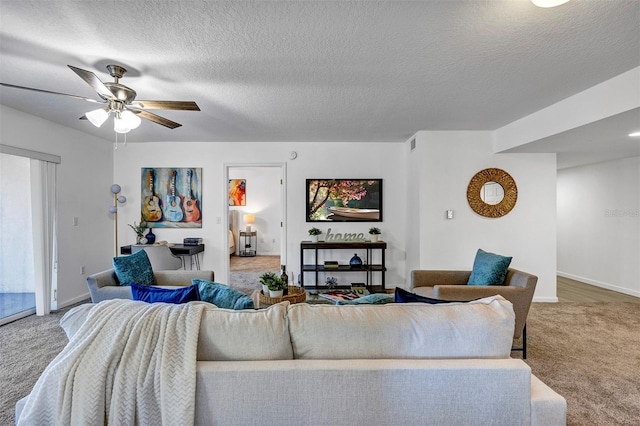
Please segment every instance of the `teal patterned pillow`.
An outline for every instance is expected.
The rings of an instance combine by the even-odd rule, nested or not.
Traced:
[[[374,304],[376,305],[381,304],[394,303],[394,297],[393,295],[378,293],[374,293],[352,300],[344,300],[336,301],[336,305],[347,305],[370,304]]]
[[[508,268],[513,257],[507,257],[492,253],[483,251],[482,249],[478,249],[473,265],[473,269],[468,281],[467,285],[477,285],[481,286],[494,285],[503,285],[505,280]]]
[[[254,309],[254,303],[250,296],[240,291],[223,284],[217,283],[211,281],[199,279],[193,279],[191,284],[197,284],[200,296],[200,300],[213,304],[220,308],[237,310],[250,309]]]
[[[117,257],[113,258],[113,266],[117,277],[121,285],[128,285],[132,284],[145,285],[155,285],[156,283],[152,268],[146,252],[143,249],[138,252],[127,256]]]

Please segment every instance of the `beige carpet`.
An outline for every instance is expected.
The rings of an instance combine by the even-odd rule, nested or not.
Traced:
[[[527,322],[528,342],[528,357],[526,361],[531,367],[534,374],[568,400],[568,424],[578,426],[640,425],[640,303],[623,303],[595,302],[591,303],[533,303]]]
[[[563,303],[553,304],[533,303],[528,322],[529,352],[527,362],[532,368],[533,373],[568,400],[568,426],[610,426],[614,425],[637,426],[640,413],[640,304],[626,303]],[[0,425],[13,425],[13,411],[16,401],[29,392],[46,366],[68,341],[58,324],[64,311],[47,317],[32,316],[0,327]]]
[[[262,273],[270,271],[279,274],[281,270],[280,260],[280,256],[262,256],[248,257],[230,256],[230,286],[251,295],[254,290],[262,288],[258,278]]]

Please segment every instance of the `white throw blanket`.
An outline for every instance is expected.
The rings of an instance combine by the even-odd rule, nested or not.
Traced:
[[[181,305],[163,304],[150,304],[116,299],[99,303],[91,309],[85,322],[63,350],[47,367],[30,394],[20,418],[19,425],[97,425],[105,424],[124,425],[142,424],[149,425],[193,425],[195,412],[196,358],[200,321],[204,305],[195,302]]]

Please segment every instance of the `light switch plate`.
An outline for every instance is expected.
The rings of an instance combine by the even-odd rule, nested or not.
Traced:
[[[452,210],[448,210],[447,209],[446,214],[447,219],[453,219],[454,217],[454,211]]]

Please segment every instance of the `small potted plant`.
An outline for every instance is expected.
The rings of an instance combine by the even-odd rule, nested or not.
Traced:
[[[322,232],[321,230],[315,227],[313,227],[308,230],[308,232],[312,242],[318,242],[318,237]]]
[[[282,279],[272,272],[266,272],[261,275],[259,279],[263,287],[263,294],[267,295],[267,290],[270,297],[283,297],[283,291],[286,285]]]
[[[371,241],[373,242],[377,242],[381,233],[381,231],[379,228],[375,227],[371,227],[369,230],[369,233],[371,237]]]
[[[147,224],[143,221],[138,224],[136,224],[135,220],[133,225],[129,224],[127,225],[132,228],[136,234],[136,244],[145,244],[147,240],[143,241],[143,239],[144,233],[147,228]]]

